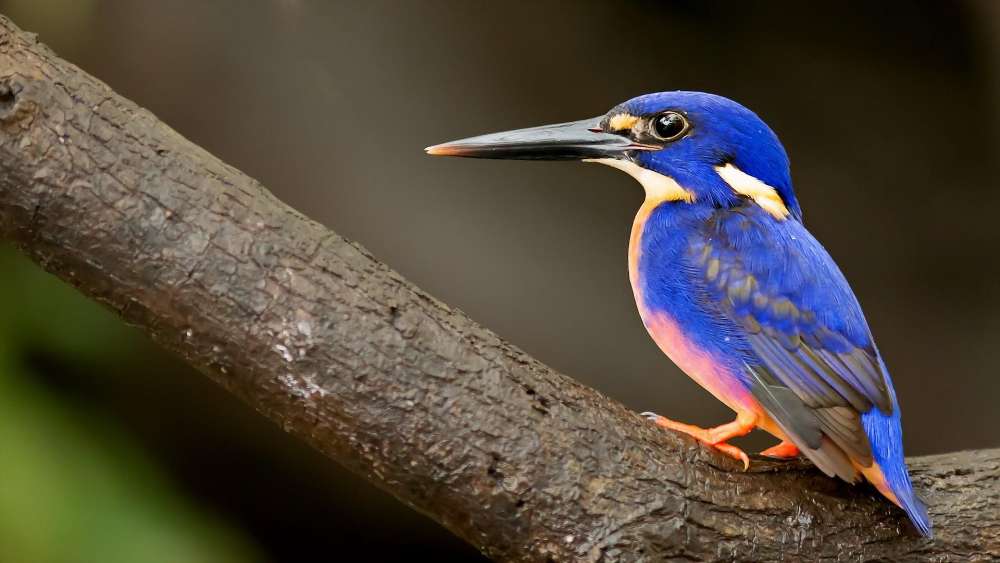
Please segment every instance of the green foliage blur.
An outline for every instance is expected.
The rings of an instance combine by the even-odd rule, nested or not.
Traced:
[[[42,377],[26,358],[30,350],[44,350],[47,356],[59,359],[55,364],[80,366],[79,372],[107,380],[97,384],[114,385],[111,373],[142,373],[143,358],[158,353],[143,336],[122,324],[116,317],[31,263],[11,247],[0,247],[0,446],[0,561],[33,563],[242,562],[262,560],[251,542],[178,491],[120,424],[86,403],[46,386]],[[83,40],[98,3],[90,0],[21,0],[5,3],[5,14],[34,21],[44,20],[64,41]]]
[[[44,385],[27,358],[29,350],[38,349],[95,377],[121,369],[121,363],[138,367],[152,346],[144,337],[57,279],[39,269],[11,247],[3,246],[0,252],[0,406],[0,561],[35,563],[242,562],[261,560],[250,541],[184,496],[165,477],[119,424]]]

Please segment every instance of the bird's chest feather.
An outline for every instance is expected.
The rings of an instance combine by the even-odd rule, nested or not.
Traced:
[[[720,400],[735,410],[745,410],[756,403],[749,394],[742,371],[741,344],[735,341],[726,323],[706,300],[703,290],[692,283],[689,268],[688,255],[692,236],[699,223],[699,217],[676,203],[647,204],[638,211],[631,233],[629,249],[629,275],[640,317],[655,343],[680,369]]]

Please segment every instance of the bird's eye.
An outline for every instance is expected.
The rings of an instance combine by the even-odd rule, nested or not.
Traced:
[[[650,129],[654,136],[661,140],[668,141],[674,141],[688,131],[689,126],[687,121],[681,114],[674,112],[667,112],[652,119]]]

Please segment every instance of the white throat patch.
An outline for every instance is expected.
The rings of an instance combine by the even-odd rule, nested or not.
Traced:
[[[783,220],[787,218],[789,212],[776,189],[753,176],[749,175],[730,163],[723,166],[715,167],[716,173],[736,192],[750,198],[758,205],[778,220]]]
[[[624,171],[638,181],[644,187],[647,202],[654,201],[676,201],[693,202],[695,198],[694,193],[687,190],[670,177],[642,167],[632,162],[611,158],[600,158],[596,159],[584,159],[584,162],[597,162]]]

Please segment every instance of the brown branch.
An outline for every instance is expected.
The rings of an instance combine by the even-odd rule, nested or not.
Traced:
[[[189,142],[148,113],[69,63],[0,16],[0,232],[46,269],[113,309],[280,425],[499,560],[609,561],[620,560],[867,560],[1000,558],[1000,449],[911,459],[916,482],[936,521],[937,540],[918,539],[900,512],[867,487],[852,487],[828,478],[801,462],[778,464],[757,460],[747,474],[686,438],[655,429],[625,407],[547,367],[407,282],[362,249],[281,203],[256,182]]]

